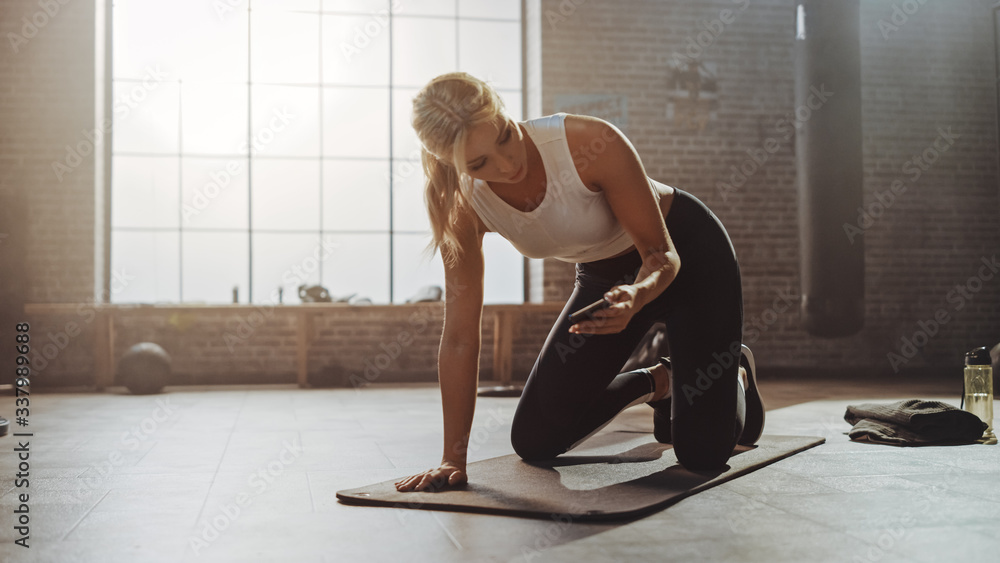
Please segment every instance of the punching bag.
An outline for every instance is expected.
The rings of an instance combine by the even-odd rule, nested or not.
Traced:
[[[859,208],[863,207],[860,69],[860,0],[797,0],[795,47],[796,159],[799,208],[801,295],[801,312],[806,330],[814,336],[841,337],[857,333],[864,325],[864,236],[848,237],[844,224],[857,225]]]

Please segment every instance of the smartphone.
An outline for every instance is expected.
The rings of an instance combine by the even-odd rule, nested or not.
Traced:
[[[571,324],[575,324],[588,319],[595,312],[606,308],[610,306],[610,302],[602,298],[602,299],[591,304],[575,312],[571,313],[568,317]]]

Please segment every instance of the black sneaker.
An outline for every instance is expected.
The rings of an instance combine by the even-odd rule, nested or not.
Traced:
[[[659,442],[665,444],[672,444],[671,423],[671,396],[663,399],[647,403],[654,409],[654,414],[653,418],[654,426],[654,438]],[[657,361],[669,370],[671,369],[670,360],[668,357],[662,357]]]
[[[746,405],[745,421],[743,431],[738,441],[739,445],[752,445],[756,443],[762,434],[764,425],[765,410],[756,380],[756,369],[754,357],[751,351],[746,345],[742,345],[742,357],[740,363],[746,370],[748,385],[745,391]]]

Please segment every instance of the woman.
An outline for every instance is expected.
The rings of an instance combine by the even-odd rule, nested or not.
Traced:
[[[529,258],[553,257],[576,264],[575,288],[547,338],[526,383],[513,420],[511,439],[515,452],[527,461],[549,459],[569,450],[600,429],[626,407],[646,402],[654,408],[654,437],[662,443],[672,443],[679,462],[689,469],[722,469],[737,443],[753,444],[762,432],[764,411],[756,385],[752,355],[741,345],[742,303],[740,276],[732,244],[719,220],[694,196],[649,179],[632,145],[616,127],[598,118],[559,114],[518,123],[509,117],[494,89],[466,73],[451,73],[434,78],[414,97],[412,124],[423,146],[422,161],[427,181],[424,194],[434,235],[429,251],[440,250],[445,265],[446,307],[438,365],[444,415],[444,452],[440,466],[396,482],[397,491],[422,490],[466,483],[466,454],[477,392],[484,271],[482,243],[485,232],[497,231]],[[664,321],[671,357],[652,367],[618,373],[651,325]],[[603,298],[610,305],[573,325],[567,315]]]

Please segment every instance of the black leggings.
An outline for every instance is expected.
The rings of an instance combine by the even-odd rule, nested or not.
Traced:
[[[526,461],[549,459],[568,451],[600,429],[625,408],[649,398],[651,382],[648,372],[641,370],[619,373],[652,324],[664,322],[671,359],[672,440],[679,463],[690,469],[717,469],[725,466],[742,431],[745,400],[737,382],[743,319],[740,273],[732,244],[720,220],[695,196],[677,189],[665,223],[681,261],[680,273],[662,294],[635,314],[623,332],[605,335],[569,333],[568,314],[599,299],[613,286],[635,282],[643,261],[637,250],[623,256],[576,265],[575,288],[549,334],[527,380],[513,420],[511,438],[515,452]]]

